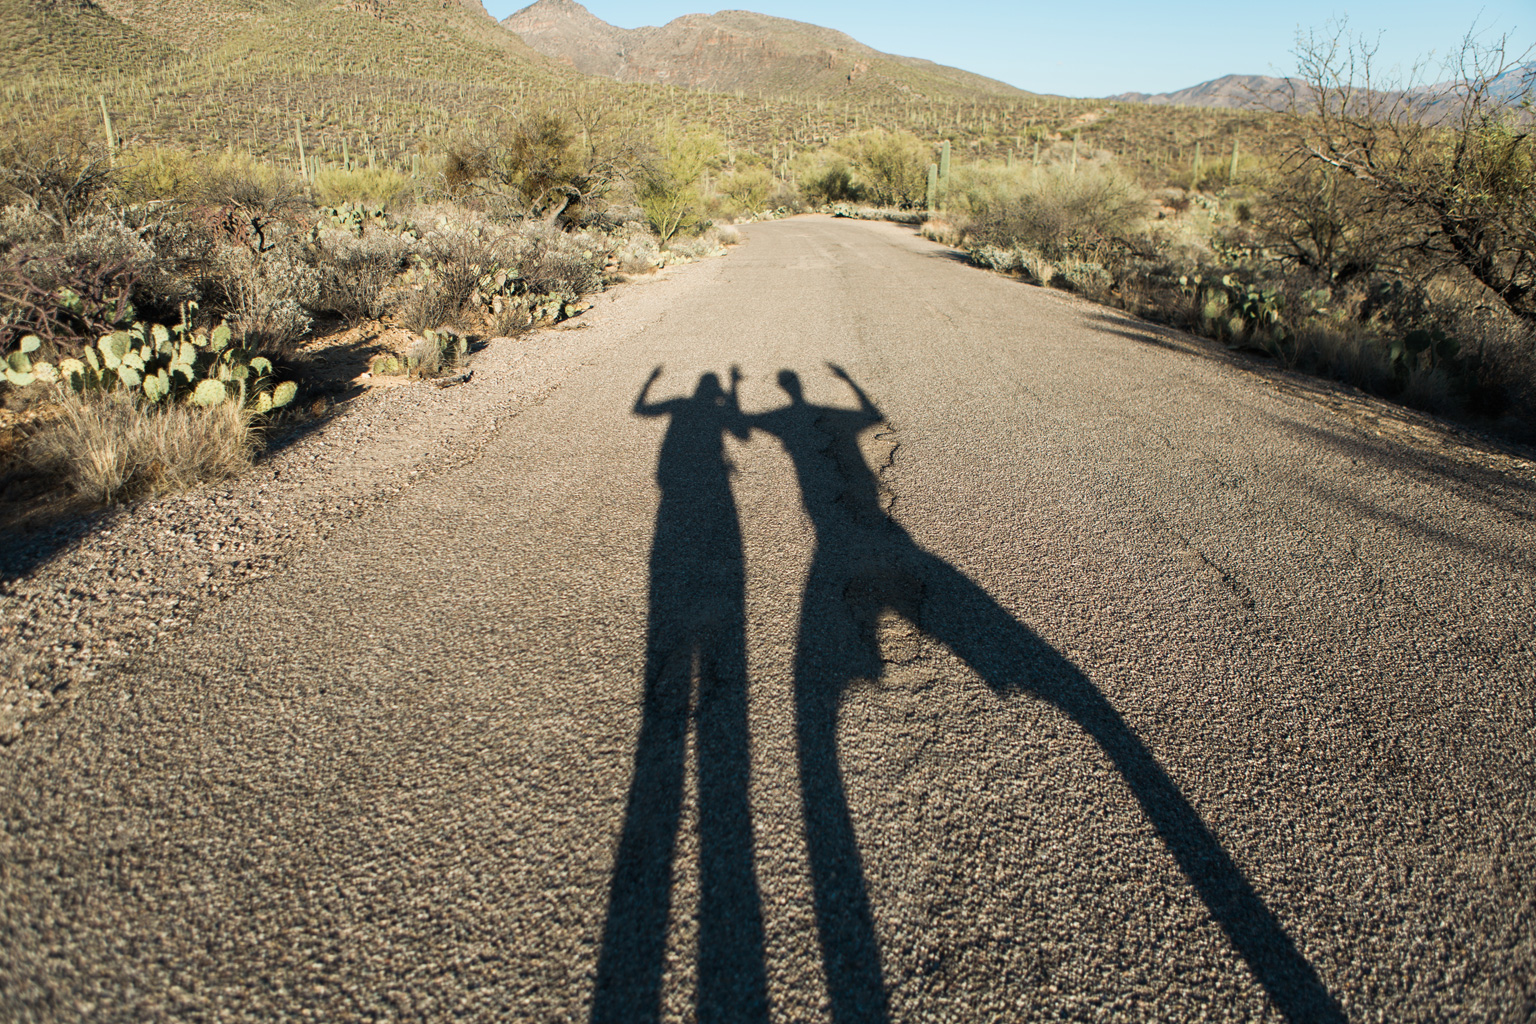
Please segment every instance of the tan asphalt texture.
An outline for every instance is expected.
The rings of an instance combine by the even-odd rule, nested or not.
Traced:
[[[1530,1020],[1536,1013],[1536,481],[1378,435],[1273,379],[1182,351],[1162,333],[1070,297],[977,271],[895,225],[802,218],[747,227],[744,246],[614,302],[589,328],[551,334],[569,374],[544,400],[503,421],[477,461],[429,477],[77,700],[0,762],[0,1018],[7,1020],[446,1020],[501,1021]]]

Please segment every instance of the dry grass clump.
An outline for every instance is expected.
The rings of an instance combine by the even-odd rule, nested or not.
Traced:
[[[65,483],[77,495],[93,504],[109,504],[144,495],[185,489],[203,482],[235,476],[250,466],[259,439],[250,414],[231,401],[206,408],[178,404],[146,407],[122,395],[85,397],[66,392],[61,395],[59,415],[29,441],[25,454],[29,462]]]
[[[955,224],[952,220],[940,217],[931,217],[921,225],[919,232],[923,237],[944,245],[959,246],[965,239],[964,228]],[[1007,270],[1013,269],[1013,266],[993,266],[992,269]]]
[[[458,346],[458,336],[448,332],[440,334],[434,331],[432,335],[415,339],[406,350],[407,360],[413,374],[423,377],[432,377],[458,365],[460,360],[460,350]]]

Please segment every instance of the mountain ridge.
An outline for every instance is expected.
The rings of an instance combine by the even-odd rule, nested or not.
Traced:
[[[1175,105],[1254,110],[1274,110],[1283,108],[1294,90],[1299,95],[1308,90],[1299,79],[1260,75],[1230,74],[1178,90],[1160,93],[1125,92],[1106,98],[1113,101],[1160,105]],[[1513,107],[1536,86],[1536,60],[1510,67],[1488,83],[1488,95],[1498,103]],[[1403,93],[1389,94],[1433,98],[1437,101],[1454,95],[1459,83],[1451,80],[1431,84],[1417,85]]]
[[[501,25],[535,50],[586,74],[627,82],[668,84],[715,91],[803,92],[825,97],[840,97],[872,89],[924,96],[971,94],[1020,97],[1032,95],[1006,83],[921,59],[883,53],[837,30],[743,10],[681,15],[663,25],[624,29],[601,20],[576,0],[538,0],[502,20]]]

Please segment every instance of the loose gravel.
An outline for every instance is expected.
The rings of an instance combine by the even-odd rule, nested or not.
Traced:
[[[83,688],[133,657],[172,640],[181,629],[242,587],[281,572],[284,564],[333,534],[338,527],[390,502],[428,477],[475,459],[497,424],[545,398],[588,356],[580,342],[586,328],[616,314],[615,298],[665,278],[665,274],[618,287],[595,297],[593,309],[558,326],[515,338],[496,338],[471,357],[472,378],[446,389],[425,381],[373,387],[338,407],[329,418],[278,438],[249,474],[237,479],[76,518],[11,539],[0,551],[0,746],[14,743],[40,715],[64,708]]]

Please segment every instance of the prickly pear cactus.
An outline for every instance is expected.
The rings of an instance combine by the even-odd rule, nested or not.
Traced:
[[[4,368],[5,379],[14,386],[21,387],[39,381],[38,368],[47,366],[46,362],[34,364],[30,356],[41,347],[41,340],[33,334],[22,338],[17,350],[5,357]]]
[[[185,323],[173,327],[141,323],[102,337],[80,350],[80,358],[64,357],[55,364],[30,358],[41,345],[36,336],[28,336],[4,362],[5,379],[16,387],[48,382],[78,393],[127,391],[149,404],[171,401],[207,406],[231,400],[262,414],[290,403],[298,390],[291,381],[275,385],[273,363],[233,343],[232,332],[226,323],[210,331],[195,330]]]

